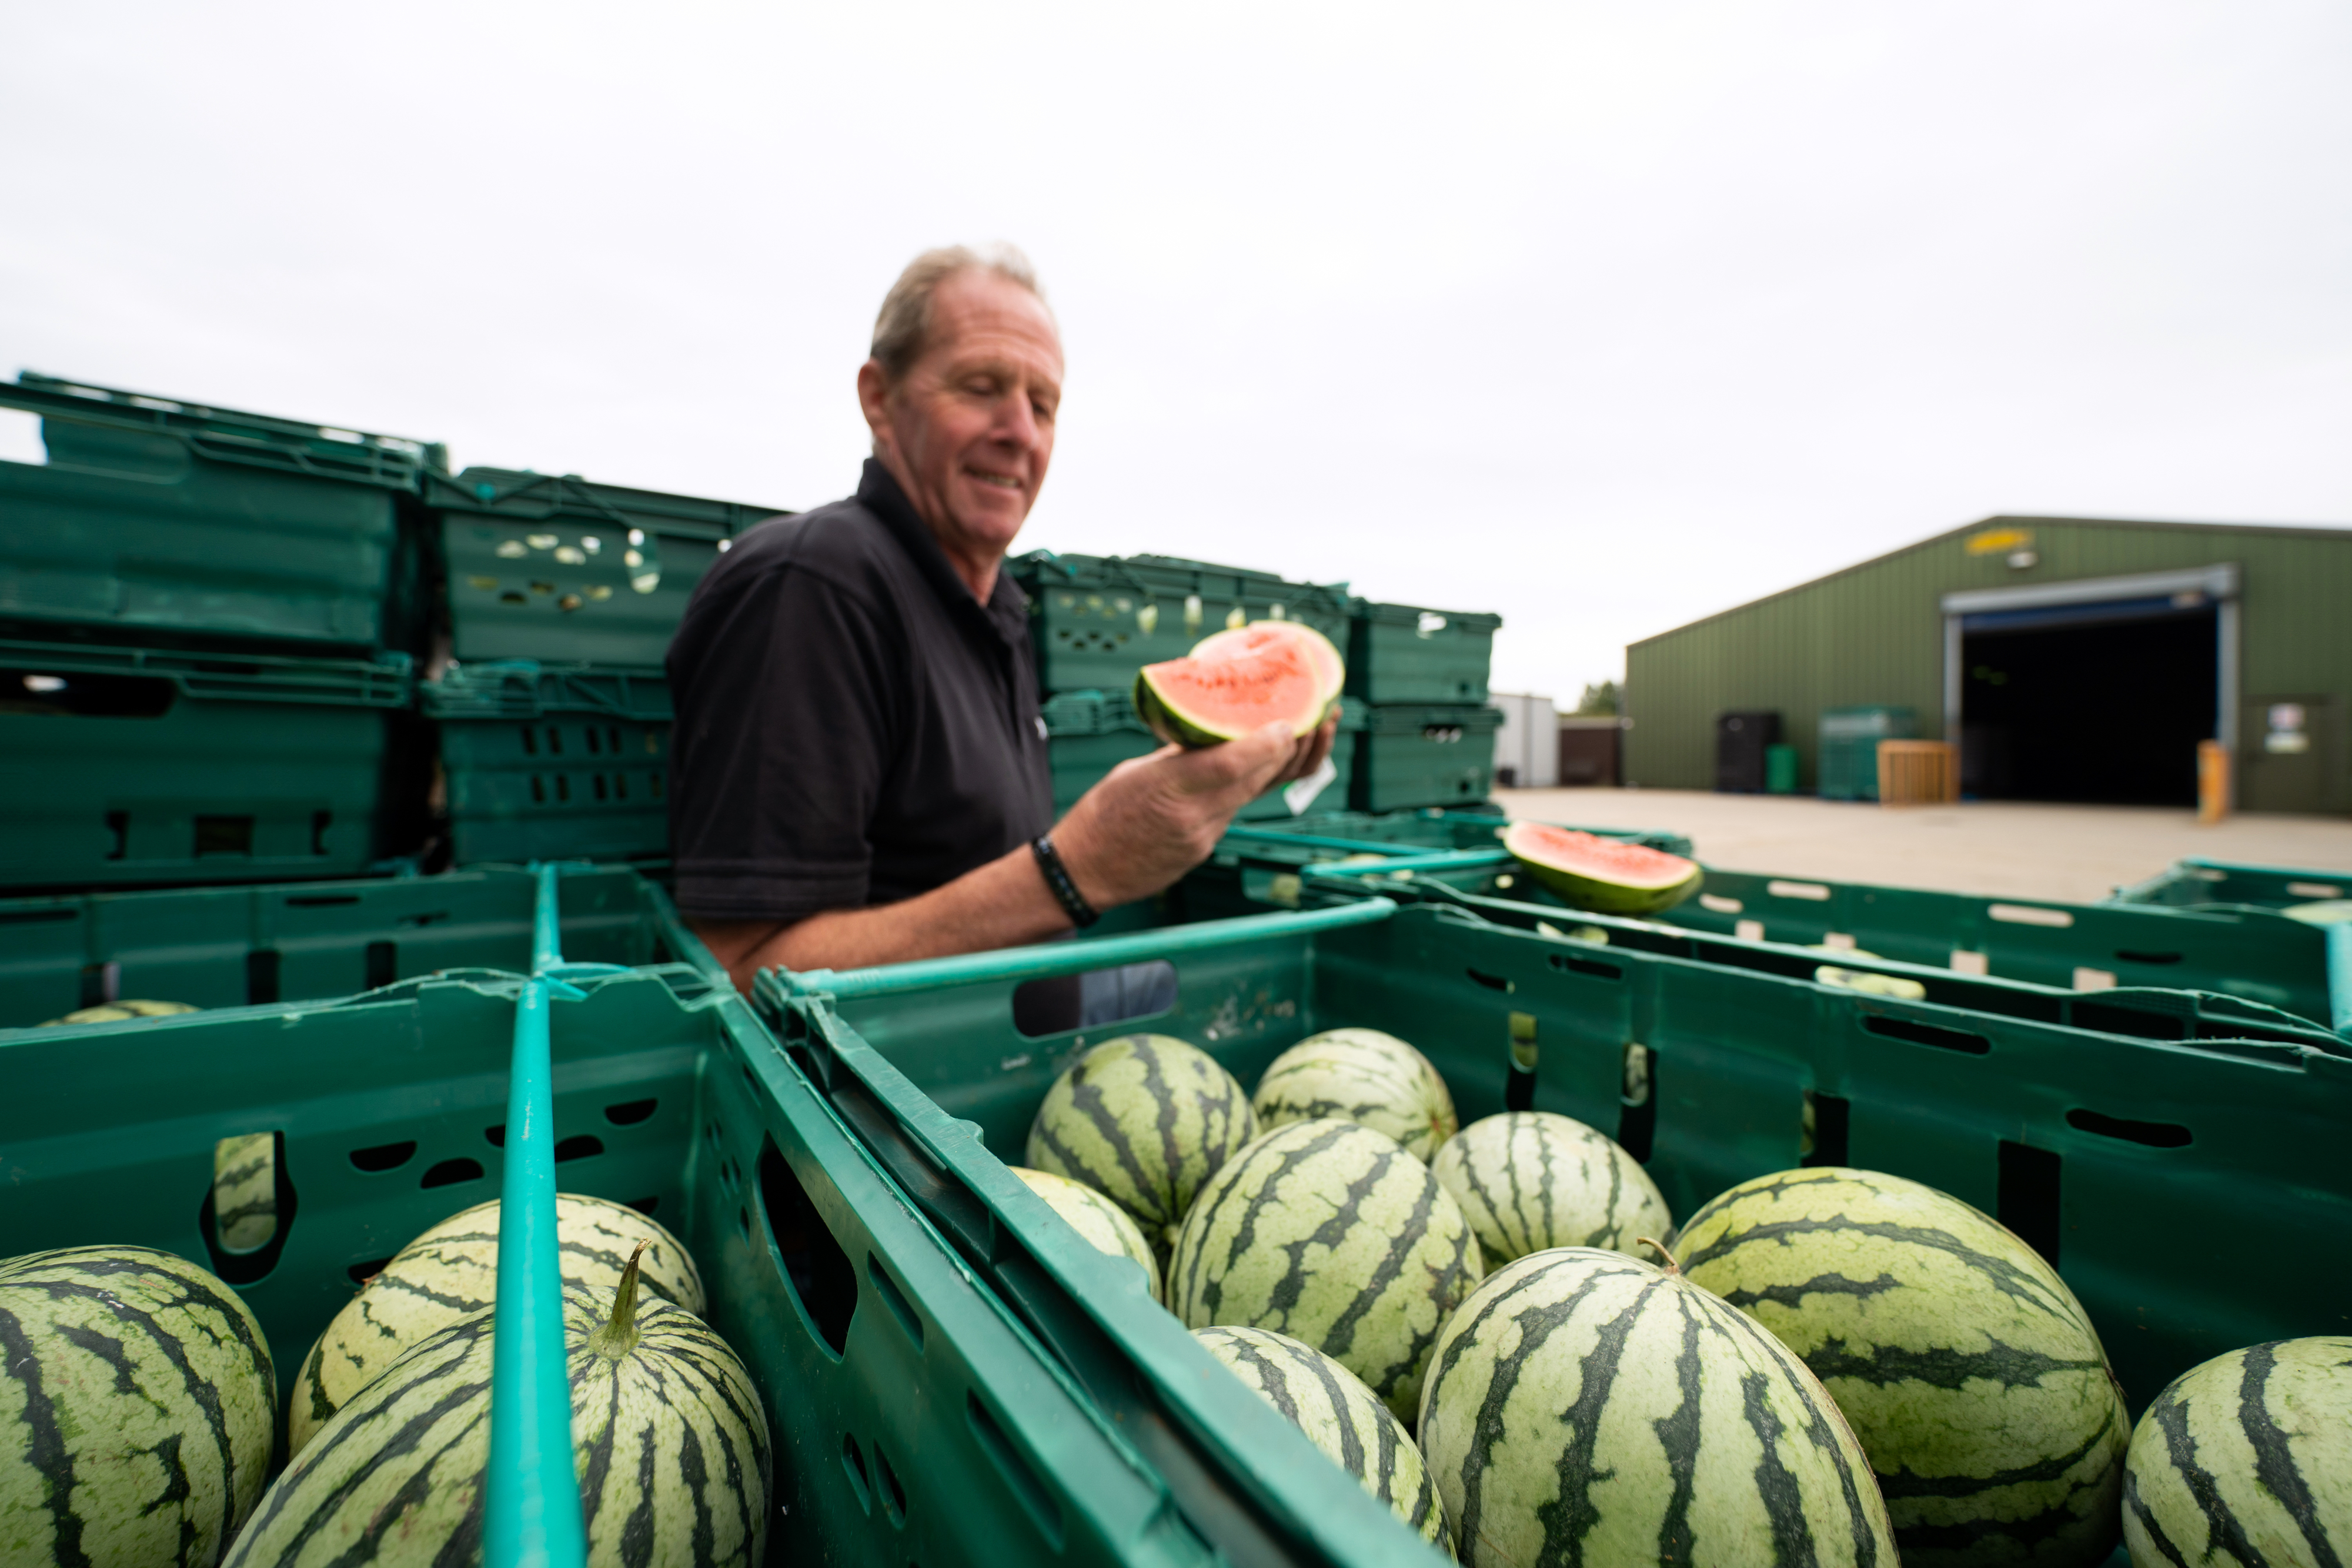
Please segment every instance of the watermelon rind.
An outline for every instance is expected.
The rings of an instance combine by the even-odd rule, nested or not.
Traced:
[[[2234,1351],[2193,1367],[2165,1388],[2142,1415],[2126,1453],[2122,1532],[2133,1563],[2246,1564],[2255,1562],[2308,1563],[2352,1563],[2352,1336],[2333,1335],[2274,1342]]]
[[[1286,1334],[1241,1325],[1194,1329],[1193,1338],[1308,1437],[1319,1450],[1355,1477],[1361,1487],[1425,1540],[1451,1552],[1453,1544],[1442,1503],[1409,1429],[1349,1369],[1328,1355]]]
[[[1515,1112],[1482,1118],[1446,1143],[1433,1161],[1433,1173],[1463,1207],[1491,1268],[1532,1252],[1564,1247],[1595,1248],[1640,1257],[1641,1237],[1664,1237],[1671,1231],[1670,1209],[1654,1182],[1628,1152],[1605,1134],[1569,1117],[1549,1113]]]
[[[1737,1185],[1687,1218],[1674,1244],[1685,1274],[1766,1327],[1822,1380],[1871,1456],[1907,1568],[1961,1568],[2022,1562],[2059,1568],[2104,1563],[2116,1544],[2128,1416],[2098,1336],[2076,1299],[2048,1263],[2011,1232],[1956,1197],[1906,1178],[1840,1166],[1786,1170]]]
[[[1418,1422],[1418,1441],[1462,1546],[1462,1562],[1474,1564],[1811,1563],[1821,1568],[1895,1568],[1896,1558],[1886,1513],[1862,1448],[1819,1380],[1770,1335],[1722,1301],[1672,1273],[1611,1250],[1567,1248],[1534,1253],[1501,1267],[1460,1304],[1436,1344]]]
[[[306,1355],[290,1389],[288,1416],[289,1453],[299,1453],[331,1416],[424,1336],[495,1301],[500,1205],[496,1199],[455,1213],[410,1241],[342,1307]],[[698,1315],[705,1310],[704,1288],[692,1257],[668,1229],[630,1207],[586,1195],[565,1193],[557,1195],[559,1264],[566,1284],[615,1288],[637,1240],[652,1241],[640,1265],[645,1289]]]
[[[591,1342],[611,1317],[615,1290],[566,1286],[562,1315],[588,1563],[646,1568],[749,1568],[761,1562],[772,1458],[765,1412],[746,1371],[724,1341],[697,1316],[657,1298],[638,1295],[634,1314],[636,1343],[616,1358]],[[420,1340],[327,1422],[272,1486],[227,1560],[227,1568],[300,1568],[363,1562],[374,1568],[416,1568],[480,1560],[495,1308],[470,1312]]]
[[[270,1354],[259,1323],[234,1290],[208,1271],[165,1251],[137,1246],[91,1246],[35,1253],[0,1260],[0,1563],[10,1564],[175,1564],[211,1568],[264,1494],[275,1428],[276,1386]]]
[[[1532,822],[1515,822],[1503,832],[1503,846],[1545,887],[1571,907],[1609,915],[1644,916],[1669,909],[1696,894],[1704,883],[1704,870],[1694,862],[1655,851],[1641,850],[1643,858],[1655,857],[1656,873],[1635,876],[1604,863],[1618,851],[1633,848],[1613,841]]]
[[[1252,1103],[1262,1132],[1299,1121],[1331,1118],[1356,1122],[1392,1137],[1425,1164],[1457,1130],[1458,1121],[1448,1086],[1427,1058],[1407,1042],[1379,1030],[1350,1027],[1322,1031],[1285,1051],[1265,1071],[1255,1092]]]
[[[1145,1272],[1150,1294],[1156,1302],[1161,1295],[1160,1271],[1152,1247],[1131,1217],[1109,1198],[1087,1186],[1048,1172],[1012,1166],[1013,1174],[1046,1203],[1091,1246],[1107,1255],[1133,1261]]]
[[[1258,1132],[1247,1093],[1217,1061],[1188,1042],[1165,1035],[1140,1033],[1111,1040],[1094,1048],[1056,1079],[1034,1115],[1024,1155],[1027,1167],[1078,1182],[1106,1196],[1133,1218],[1160,1258],[1203,1184]]]
[[[1431,1349],[1448,1316],[1484,1272],[1482,1255],[1458,1207],[1424,1166],[1391,1137],[1351,1122],[1328,1119],[1295,1123],[1265,1134],[1233,1156],[1202,1187],[1178,1236],[1167,1284],[1167,1305],[1188,1327],[1253,1326],[1286,1333],[1330,1355],[1352,1371],[1402,1421],[1414,1416]]]

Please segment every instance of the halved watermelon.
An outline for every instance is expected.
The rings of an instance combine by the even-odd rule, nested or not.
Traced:
[[[1213,662],[1241,656],[1286,643],[1298,643],[1322,680],[1327,703],[1336,704],[1344,689],[1346,675],[1345,662],[1337,648],[1320,632],[1302,622],[1270,620],[1251,622],[1242,627],[1219,632],[1202,641],[1191,651],[1191,659]]]
[[[1538,822],[1517,821],[1502,833],[1504,845],[1541,883],[1572,907],[1615,915],[1646,915],[1670,908],[1699,891],[1704,871],[1693,861],[1640,846]]]
[[[1148,727],[1163,739],[1188,747],[1208,747],[1246,735],[1272,722],[1286,723],[1294,736],[1305,736],[1321,723],[1328,705],[1322,675],[1310,662],[1303,643],[1285,638],[1232,657],[1206,660],[1192,657],[1147,665],[1139,674],[1134,690],[1135,706]]]

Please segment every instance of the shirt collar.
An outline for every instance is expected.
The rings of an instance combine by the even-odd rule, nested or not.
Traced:
[[[911,559],[925,580],[952,614],[985,627],[1010,646],[1027,637],[1027,599],[1001,563],[991,597],[985,607],[974,599],[968,585],[953,570],[928,526],[919,517],[896,479],[877,458],[866,459],[856,498],[878,519]]]

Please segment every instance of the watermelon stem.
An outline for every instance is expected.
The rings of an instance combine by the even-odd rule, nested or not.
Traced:
[[[1664,1271],[1670,1276],[1677,1275],[1681,1272],[1679,1265],[1673,1253],[1661,1242],[1652,1238],[1644,1236],[1635,1238],[1638,1243],[1648,1246],[1658,1253],[1664,1260]]]
[[[624,1359],[638,1343],[640,1336],[634,1321],[642,1255],[651,1244],[651,1238],[639,1239],[625,1267],[608,1321],[589,1335],[588,1349],[614,1362]]]

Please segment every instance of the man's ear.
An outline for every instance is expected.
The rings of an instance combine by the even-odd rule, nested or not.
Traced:
[[[857,372],[856,386],[860,405],[873,437],[876,454],[879,455],[886,448],[890,437],[889,383],[884,369],[877,361],[870,359],[861,365]]]

